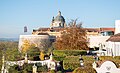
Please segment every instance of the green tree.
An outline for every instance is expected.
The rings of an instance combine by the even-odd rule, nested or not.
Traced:
[[[3,50],[4,48],[4,50],[9,48],[10,49],[14,48],[18,48],[18,42],[10,42],[2,41],[4,42],[0,42],[0,50]]]
[[[87,50],[88,49],[86,37],[86,33],[84,29],[82,27],[82,23],[78,23],[77,25],[76,21],[78,20],[72,20],[68,25],[68,27],[64,29],[63,33],[62,33],[61,37],[57,38],[56,42],[55,43],[55,47],[60,50]]]
[[[19,54],[18,47],[18,42],[0,42],[0,59],[4,53],[5,56],[7,61],[8,60],[17,60],[19,56],[20,52]]]
[[[20,54],[17,47],[18,47],[18,42],[0,42],[0,70],[2,66],[2,57],[4,53],[5,59],[7,61],[14,61],[12,60],[17,61],[19,58],[20,60]]]

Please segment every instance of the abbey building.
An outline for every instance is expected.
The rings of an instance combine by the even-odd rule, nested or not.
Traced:
[[[50,23],[50,27],[49,28],[45,28],[33,29],[32,35],[48,35],[52,38],[50,39],[54,39],[54,40],[58,37],[60,37],[62,32],[64,31],[64,28],[67,28],[67,25],[64,17],[63,17],[61,12],[59,11],[57,15],[58,16],[53,17]],[[114,35],[115,28],[82,28],[85,29],[87,38],[88,40],[89,46],[90,48],[99,47],[99,44],[105,44],[106,40],[112,35]]]

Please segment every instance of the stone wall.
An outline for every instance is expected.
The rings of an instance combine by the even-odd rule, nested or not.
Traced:
[[[20,35],[19,39],[19,43],[18,48],[20,52],[22,50],[22,46],[24,42],[24,40],[28,40],[30,44],[35,44],[36,47],[39,47],[43,45],[41,44],[48,44],[50,42],[50,38],[49,35]]]

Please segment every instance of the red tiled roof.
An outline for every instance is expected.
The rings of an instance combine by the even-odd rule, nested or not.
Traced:
[[[100,32],[109,31],[113,31],[114,33],[115,29],[116,28],[84,28],[85,30],[90,31]]]
[[[116,28],[82,28],[89,32],[100,32],[109,31],[113,31],[114,33],[115,29]],[[54,30],[59,32],[60,31],[65,29],[63,28],[40,28],[37,30],[33,30],[36,31],[41,31]]]
[[[112,36],[106,41],[109,42],[107,41],[116,42],[120,42],[120,33],[117,34]]]
[[[115,29],[116,28],[100,28],[100,30],[101,32],[106,31],[113,31],[114,33]]]
[[[95,32],[99,32],[99,28],[82,28],[89,32],[94,31]]]
[[[38,31],[46,31],[50,29],[51,28],[39,28]]]

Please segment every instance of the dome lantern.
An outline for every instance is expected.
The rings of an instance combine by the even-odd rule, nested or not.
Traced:
[[[64,28],[65,26],[65,20],[63,16],[61,15],[61,11],[59,11],[57,16],[56,17],[52,19],[51,27],[53,27]]]

